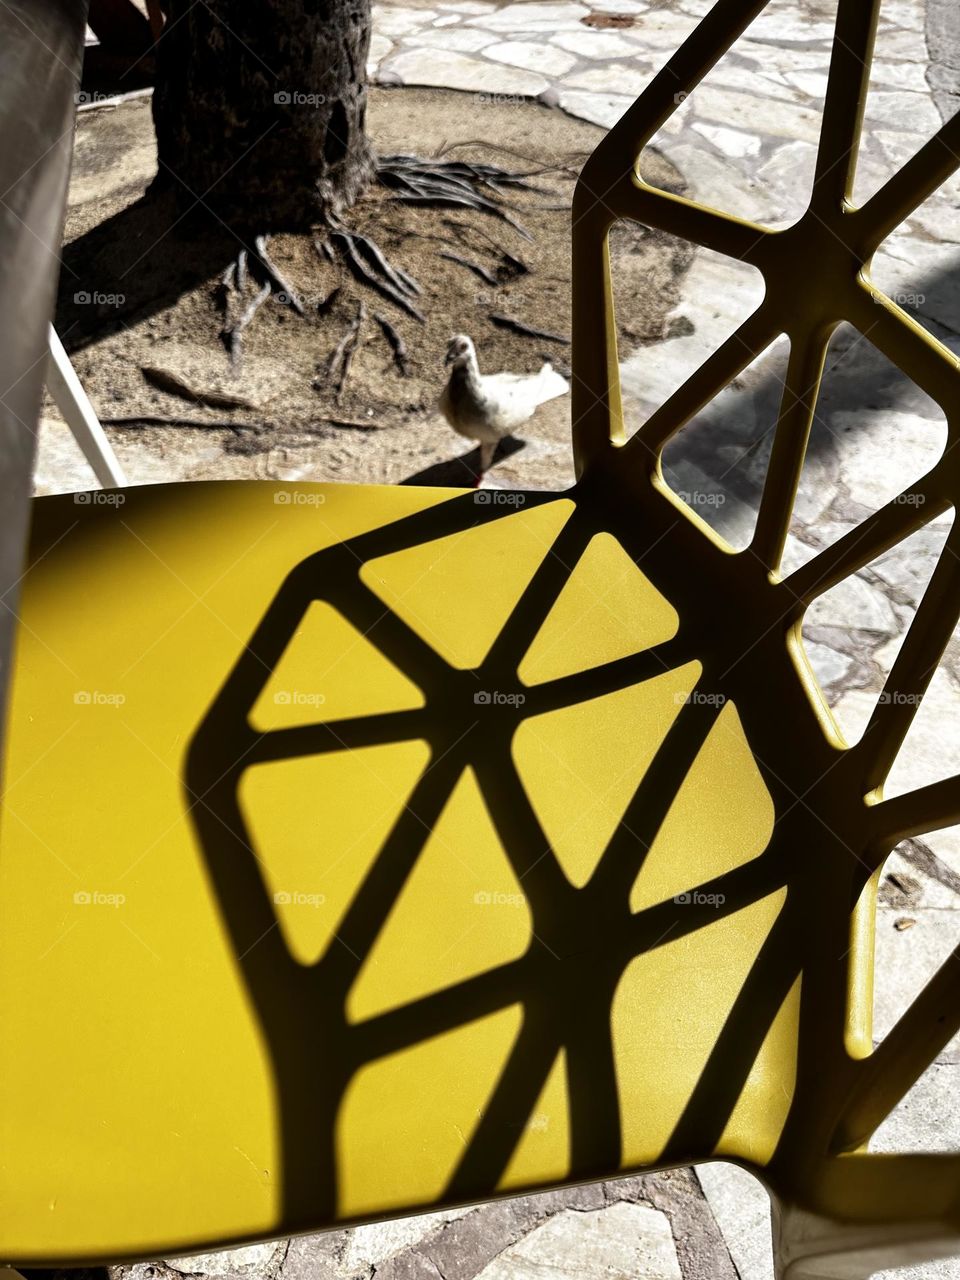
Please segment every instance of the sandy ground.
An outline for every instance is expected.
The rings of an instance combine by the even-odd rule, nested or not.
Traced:
[[[431,90],[373,89],[367,122],[377,151],[484,160],[530,173],[544,192],[511,194],[512,214],[531,232],[531,240],[501,219],[478,213],[397,205],[377,187],[349,215],[350,226],[363,231],[421,284],[424,325],[358,283],[341,264],[324,261],[310,237],[281,234],[270,239],[270,251],[304,302],[304,317],[273,299],[263,306],[247,332],[240,364],[232,365],[223,342],[223,273],[242,245],[231,229],[182,218],[165,198],[143,198],[157,167],[148,98],[82,114],[78,127],[57,325],[88,393],[102,418],[128,420],[108,431],[132,480],[244,476],[386,482],[470,483],[477,452],[449,430],[434,408],[444,379],[443,356],[450,334],[463,330],[475,337],[483,370],[533,371],[545,357],[567,373],[570,348],[562,342],[516,335],[493,324],[491,313],[505,314],[562,337],[569,335],[569,209],[576,173],[602,131],[548,107],[516,98],[479,107],[473,94]],[[616,227],[611,241],[619,296],[628,299],[619,327],[623,349],[661,339],[690,250],[643,227]],[[506,441],[490,482],[552,488],[571,482],[568,396],[541,408],[520,441]],[[73,447],[48,404],[38,474],[40,490],[87,484],[71,461]],[[338,399],[329,359],[364,299],[368,315],[349,377]],[[206,407],[159,387],[153,369],[175,377],[200,395],[228,396],[237,408]],[[400,376],[376,312],[390,319],[409,351],[409,374]],[[656,180],[679,190],[679,174],[662,160]],[[465,257],[493,276],[493,284],[443,254]]]

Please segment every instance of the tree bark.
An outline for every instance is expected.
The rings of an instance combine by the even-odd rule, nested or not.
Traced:
[[[154,98],[160,185],[174,185],[185,208],[206,208],[230,224],[263,231],[306,228],[328,211],[336,212],[353,203],[371,177],[373,161],[365,133],[366,67],[370,30],[370,0],[170,0],[166,27],[158,47],[158,80]]]

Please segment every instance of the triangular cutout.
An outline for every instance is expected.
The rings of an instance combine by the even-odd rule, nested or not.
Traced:
[[[874,44],[853,193],[854,204],[863,205],[935,134],[956,109],[947,95],[940,94],[929,77],[948,43],[937,30],[936,20],[925,21],[924,6],[917,5],[912,11],[905,9],[893,19],[885,13],[889,6],[886,0],[880,5],[880,19]],[[955,82],[955,70],[951,64],[948,75]]]
[[[647,180],[647,151],[662,151],[685,174],[696,174],[687,197],[731,215],[776,226],[797,220],[807,208],[812,190],[820,132],[825,78],[829,62],[828,48],[810,48],[813,41],[826,45],[833,38],[836,3],[824,4],[816,17],[798,12],[796,0],[771,0],[692,92],[676,94],[677,108],[640,155],[640,174]],[[771,50],[776,49],[778,71],[789,64],[790,74],[770,75]]]
[[[955,827],[901,842],[886,858],[880,874],[875,930],[873,1024],[873,1043],[880,1043],[960,941],[960,827]],[[960,1060],[960,1037],[956,1053],[948,1049],[945,1054]]]
[[[361,569],[361,579],[408,625],[454,667],[469,669],[480,665],[541,562],[550,554],[552,545],[574,507],[567,499],[524,507],[519,494],[520,509],[501,518],[373,560]]]
[[[761,305],[766,288],[760,271],[748,263],[693,245],[663,231],[652,232],[663,256],[665,278],[655,289],[651,284],[651,267],[646,261],[640,283],[630,274],[630,252],[625,248],[636,229],[634,222],[615,222],[610,231],[611,254],[617,254],[617,269],[612,275],[614,302],[618,331],[625,339],[621,356],[621,384],[626,432],[631,435],[711,357]],[[663,320],[662,293],[677,300]],[[682,291],[678,288],[682,271]]]
[[[638,653],[671,638],[676,632],[679,619],[675,609],[638,568],[616,538],[604,532],[592,537],[518,668],[520,679],[530,685],[558,678]]]
[[[960,826],[900,843],[887,858],[881,872],[875,926],[873,1002],[873,1045],[880,1044],[943,964],[957,965],[948,958],[960,942],[960,876],[955,868],[960,867]],[[930,1151],[953,1149],[960,1143],[960,1130],[951,1129],[960,1049],[960,1036],[956,1036],[940,1053],[879,1128],[870,1143],[871,1150]],[[929,1116],[939,1117],[932,1125]]]
[[[782,573],[789,574],[909,488],[937,463],[947,444],[947,422],[942,408],[854,327],[844,322],[837,328],[828,347],[810,438],[800,476],[790,535],[783,559]]]
[[[673,800],[653,842],[631,892],[630,905],[635,912],[671,899],[684,906],[683,899],[691,897],[697,886],[749,862],[765,850],[773,831],[775,816],[774,805],[750,749],[735,705],[728,700],[722,707],[697,756]]]
[[[960,352],[960,298],[955,284],[960,266],[960,174],[954,174],[881,243],[871,261],[869,271],[870,281],[914,321],[922,326],[955,356]]]
[[[891,549],[816,598],[803,615],[802,647],[818,681],[824,703],[830,710],[847,746],[860,739],[880,699],[916,698],[914,694],[890,688],[888,679],[908,626],[943,551],[951,520],[941,518],[915,531]]]
[[[869,1140],[866,1148],[872,1153],[892,1153],[903,1154],[918,1153],[955,1155],[960,1143],[960,1126],[957,1105],[957,1065],[938,1060],[930,1065],[879,1126]],[[884,1274],[896,1276],[897,1272],[876,1273],[882,1279]],[[907,1275],[924,1274],[911,1268]]]
[[[521,780],[552,849],[571,882],[579,887],[588,881],[664,737],[699,676],[700,665],[694,662],[618,691],[523,720],[516,732],[512,751]]]
[[[782,335],[667,442],[661,457],[662,474],[670,488],[733,549],[741,550],[750,544],[754,532],[772,443],[781,405],[790,347],[789,340]]]
[[[497,1187],[498,1191],[516,1190],[537,1185],[559,1183],[569,1175],[570,1163],[569,1104],[565,1054],[562,1049],[554,1062],[524,1129],[523,1134]]]
[[[368,1018],[516,959],[526,950],[531,938],[531,914],[489,815],[473,771],[468,769],[461,777],[433,829],[360,974],[348,1000],[348,1014],[354,1020]]]
[[[406,804],[417,778],[428,763],[429,752],[425,742],[405,742],[284,760],[253,766],[244,773],[238,798],[287,946],[299,963],[312,964],[324,953],[385,839]]]
[[[883,794],[888,799],[960,774],[960,740],[956,731],[960,722],[960,683],[956,655],[960,641],[960,626],[949,640],[944,656],[932,676],[884,786]],[[944,839],[944,833],[937,833],[940,840]]]
[[[316,600],[310,604],[268,680],[250,715],[253,727],[262,732],[320,722],[414,708],[424,705],[423,693],[371,643],[376,629],[367,636],[361,634],[331,605]]]

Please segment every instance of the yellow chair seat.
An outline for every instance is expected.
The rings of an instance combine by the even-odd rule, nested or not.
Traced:
[[[0,1093],[0,1259],[74,1262],[195,1249],[719,1153],[761,1167],[776,1151],[794,1094],[802,947],[777,965],[788,887],[768,858],[776,808],[744,732],[749,710],[703,681],[710,630],[679,629],[676,610],[576,495],[481,493],[417,489],[207,482],[38,501],[11,706],[0,880],[0,1018],[6,1050]]]

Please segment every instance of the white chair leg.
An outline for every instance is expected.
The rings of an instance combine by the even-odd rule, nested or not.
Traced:
[[[52,326],[48,329],[49,355],[46,379],[49,391],[98,479],[103,487],[121,487],[127,484],[126,477],[56,332]]]

